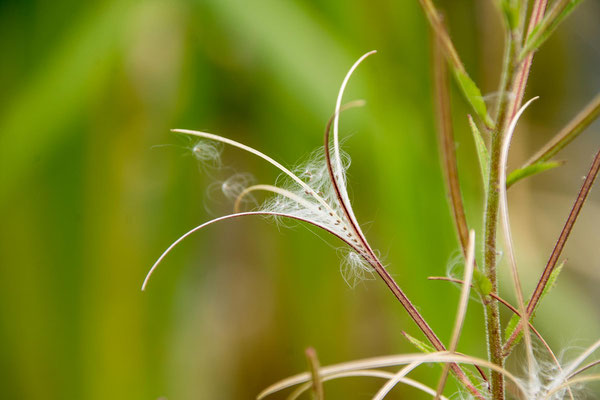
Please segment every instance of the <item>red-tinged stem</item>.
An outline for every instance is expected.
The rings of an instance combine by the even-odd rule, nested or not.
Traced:
[[[600,168],[600,149],[594,159],[587,175],[573,206],[545,268],[527,306],[527,314],[531,315],[538,303],[551,275],[554,270],[574,225],[585,202]],[[509,354],[520,331],[520,324],[504,345],[504,353]]]
[[[332,166],[329,148],[329,137],[331,125],[335,117],[335,113],[327,123],[324,138],[324,150],[326,163],[331,182],[344,214],[353,231],[360,243],[352,245],[353,248],[360,247],[358,253],[369,263],[399,301],[419,328],[437,351],[446,351],[445,347],[441,341],[416,308],[381,263],[359,228],[355,225],[342,195]],[[470,381],[464,372],[458,364],[452,363],[450,367],[454,374],[463,384],[477,399],[484,400],[484,397]]]
[[[532,331],[536,335],[548,352],[556,365],[559,372],[562,372],[562,368],[558,360],[550,347],[543,337],[535,327],[529,321],[529,326]],[[519,317],[522,317],[518,310],[507,301],[499,296],[492,293],[491,296],[510,310]],[[460,279],[445,277],[428,277],[429,280],[446,281],[460,284],[464,284],[464,281]],[[570,388],[569,389],[570,398],[573,399],[573,395]],[[476,288],[472,283],[471,288]]]

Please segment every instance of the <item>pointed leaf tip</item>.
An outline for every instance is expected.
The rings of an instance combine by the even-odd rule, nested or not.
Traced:
[[[488,114],[487,109],[480,90],[475,83],[464,70],[454,68],[454,75],[464,96],[478,115],[488,128],[492,128],[494,124],[491,118]]]

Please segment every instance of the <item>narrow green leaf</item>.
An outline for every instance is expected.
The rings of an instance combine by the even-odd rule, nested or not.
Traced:
[[[564,261],[551,273],[547,283],[543,290],[539,300],[534,309],[530,317],[530,322],[533,321],[536,312],[539,305],[544,298],[555,285],[558,277],[564,265]],[[519,323],[521,319],[514,313],[506,327],[505,334],[505,340],[508,340],[512,335]],[[524,331],[521,331],[515,340],[513,346],[517,344],[521,339]],[[529,303],[529,300],[526,302]]]
[[[468,116],[469,122],[475,143],[479,161],[482,178],[484,186],[485,194],[488,190],[488,183],[487,179],[489,175],[489,170],[490,158],[489,153],[481,133],[470,114]]]
[[[511,31],[515,29],[519,26],[520,12],[520,2],[512,0],[501,0],[501,9],[508,26]]]
[[[520,318],[515,314],[513,314],[507,325],[505,332],[505,341],[506,341],[511,337],[517,326],[520,320]],[[514,342],[514,343],[513,347],[515,345],[521,340],[522,336],[522,330],[521,332],[517,337]]]
[[[527,54],[538,49],[552,34],[557,27],[575,8],[582,0],[561,0],[555,4],[555,5],[540,22],[540,23],[535,26],[531,33],[527,38],[524,46],[519,56],[520,59],[526,58]]]
[[[408,341],[418,349],[423,352],[426,353],[432,353],[436,351],[432,346],[428,344],[413,337],[407,333],[403,331],[402,332],[402,333]]]
[[[471,105],[476,113],[480,117],[487,127],[492,128],[494,124],[487,112],[487,108],[484,101],[480,90],[472,79],[462,70],[454,68],[454,73],[461,90],[466,99]]]
[[[488,296],[492,291],[492,285],[489,279],[482,272],[477,269],[474,269],[473,274],[473,282],[476,289],[482,297]]]
[[[551,273],[547,283],[543,290],[541,295],[540,297],[540,301],[538,301],[538,304],[534,310],[534,314],[539,304],[543,299],[549,292],[549,291],[555,287],[556,283],[556,281],[564,265],[564,260],[559,266],[555,268],[555,270]]]
[[[564,161],[544,161],[521,168],[515,170],[510,173],[507,178],[506,185],[508,187],[512,186],[513,184],[522,179],[560,166],[564,164]]]

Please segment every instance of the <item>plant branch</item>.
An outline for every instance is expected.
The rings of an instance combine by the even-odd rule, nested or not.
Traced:
[[[441,43],[439,36],[433,40],[434,88],[434,93],[438,130],[440,137],[440,141],[443,165],[443,171],[448,192],[453,219],[458,235],[464,257],[466,258],[469,239],[469,231],[466,219],[460,186],[457,165],[450,104],[450,95],[448,83],[446,65],[442,56]]]
[[[600,149],[596,154],[589,171],[577,197],[570,213],[544,270],[527,306],[527,314],[530,315],[535,308],[544,290],[562,252],[574,225],[585,202],[600,168]],[[520,325],[515,330],[504,346],[504,354],[510,354],[514,343],[520,331]]]
[[[520,60],[524,59],[527,54],[539,48],[551,35],[558,26],[575,8],[582,0],[557,0],[552,6],[544,18],[534,28],[528,36],[522,50],[519,55]]]
[[[526,162],[521,168],[522,169],[538,163],[547,161],[570,143],[600,115],[600,92],[587,104],[585,108],[578,113],[564,128],[545,145]]]
[[[529,326],[532,331],[538,338],[542,343],[559,369],[560,369],[560,364],[558,360],[548,344],[540,333],[536,329],[530,321]],[[507,301],[501,297],[493,293],[489,295],[506,307],[512,312],[519,317],[521,317],[521,315],[517,309],[511,304]],[[444,277],[428,277],[427,280],[440,281],[445,281],[459,284],[464,285],[464,280],[454,278]],[[470,284],[472,288],[476,287],[472,284]]]
[[[445,347],[438,337],[396,282],[384,267],[370,246],[359,228],[354,222],[350,215],[346,205],[341,199],[341,191],[334,173],[330,155],[329,142],[329,137],[331,125],[335,118],[337,111],[327,123],[324,136],[324,151],[326,164],[332,185],[341,205],[342,210],[352,229],[360,241],[360,244],[355,244],[351,247],[359,247],[359,254],[370,264],[406,310],[410,316],[437,351],[446,351]],[[484,398],[472,383],[458,364],[452,362],[451,367],[452,371],[460,382],[478,399],[484,400]]]
[[[520,108],[528,79],[533,57],[533,53],[529,53],[519,64],[512,86],[512,94],[514,95],[509,104],[509,111],[504,119],[502,127],[502,131],[505,132],[509,124]],[[535,0],[532,11],[527,31],[527,36],[529,36],[535,27],[542,19],[547,5],[547,0]]]
[[[598,365],[600,365],[600,360],[596,360],[596,361],[590,363],[569,375],[566,379],[570,379],[579,374],[586,371],[587,370]]]
[[[320,366],[315,349],[311,347],[308,347],[305,352],[311,376],[311,384],[313,396],[313,400],[324,400],[324,393],[322,381],[319,370],[320,370]]]
[[[462,72],[466,73],[466,70],[456,50],[444,25],[442,18],[431,0],[419,0],[422,7],[436,36],[437,37],[446,56],[454,68]]]
[[[457,352],[456,350],[462,329],[467,309],[473,275],[474,261],[475,232],[472,229],[469,234],[469,240],[464,275],[464,281],[458,308],[451,340],[448,348],[451,353]],[[443,370],[442,375],[439,380],[435,397],[435,400],[439,400],[441,395],[443,392],[448,376],[450,364],[445,364]]]
[[[486,106],[480,91],[477,86],[467,73],[466,69],[457,52],[444,24],[441,16],[431,0],[419,0],[422,7],[443,52],[452,67],[454,77],[462,93],[487,128],[490,129],[494,126],[493,120],[489,117]]]

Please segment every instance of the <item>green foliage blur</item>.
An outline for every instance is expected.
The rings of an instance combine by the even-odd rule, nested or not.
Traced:
[[[232,203],[219,193],[219,183],[234,173],[252,173],[256,182],[273,184],[278,172],[260,160],[232,148],[223,148],[222,168],[197,163],[190,150],[194,142],[170,132],[171,127],[204,130],[245,142],[291,167],[321,144],[325,123],[333,111],[338,88],[350,64],[367,50],[379,50],[353,76],[345,99],[366,99],[367,106],[344,113],[341,124],[346,148],[353,158],[349,179],[355,211],[373,245],[380,250],[389,270],[444,341],[449,340],[459,291],[449,283],[426,281],[429,275],[445,275],[459,253],[441,174],[431,94],[430,33],[417,0],[360,2],[272,0],[22,1],[1,1],[0,7],[0,399],[250,399],[272,382],[305,370],[304,348],[315,346],[322,365],[381,355],[415,351],[400,333],[422,336],[380,280],[366,281],[351,290],[339,274],[339,243],[294,223],[289,230],[260,218],[224,222],[192,236],[168,256],[143,293],[139,289],[149,267],[170,243],[193,226],[231,211]],[[585,3],[538,54],[527,96],[542,95],[514,146],[514,167],[547,140],[599,89],[597,2]],[[577,190],[579,180],[599,143],[598,135],[587,134],[563,155],[574,161],[563,171],[519,185],[511,199],[527,294],[534,285]],[[567,345],[586,345],[599,334],[597,230],[599,190],[595,191],[567,255],[574,265],[538,315],[538,328],[558,350]],[[441,1],[441,6],[468,71],[486,94],[496,91],[502,51],[501,21],[492,1]],[[459,165],[469,220],[480,239],[482,202],[481,181],[466,116],[468,108],[454,87],[454,109]],[[481,306],[472,300],[459,350],[481,357],[486,355]],[[369,398],[383,382],[371,377],[326,383],[326,394],[330,399]],[[421,367],[413,375],[434,386],[440,373],[436,368]],[[411,388],[398,387],[389,398],[422,398]],[[505,297],[513,299],[508,283]]]

